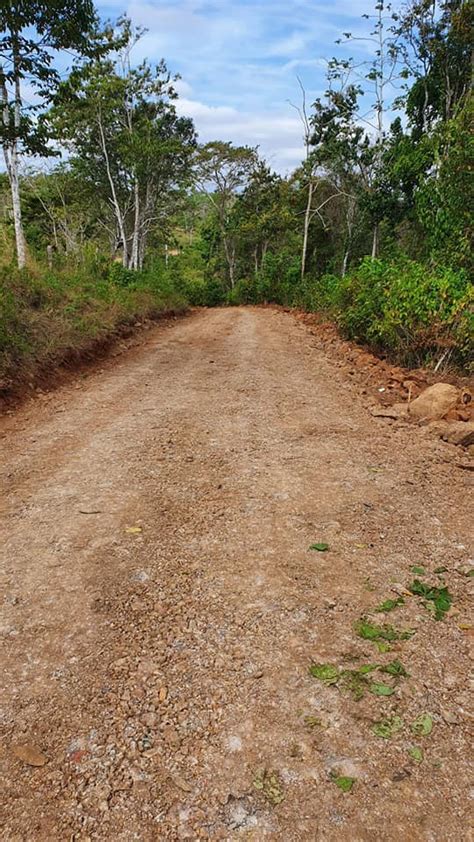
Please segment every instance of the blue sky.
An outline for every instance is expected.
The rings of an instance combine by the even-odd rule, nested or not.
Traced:
[[[303,155],[301,122],[288,101],[300,103],[297,75],[302,79],[310,102],[325,90],[325,60],[336,54],[354,55],[354,46],[337,47],[334,42],[344,30],[365,35],[369,26],[360,16],[373,10],[370,0],[337,0],[330,2],[307,0],[238,0],[131,0],[127,3],[118,3],[114,0],[103,0],[98,6],[102,18],[114,19],[125,11],[135,23],[147,28],[148,32],[135,48],[134,57],[136,61],[146,57],[153,62],[165,57],[171,71],[181,73],[179,110],[194,118],[201,142],[218,139],[260,146],[261,152],[275,169],[285,172],[297,166]],[[357,52],[368,57],[368,47],[358,41]]]

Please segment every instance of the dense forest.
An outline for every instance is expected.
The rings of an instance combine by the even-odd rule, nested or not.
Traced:
[[[125,16],[113,25],[101,23],[90,0],[0,1],[0,128],[5,166],[0,176],[0,381],[3,388],[113,333],[118,326],[163,312],[184,310],[188,304],[210,306],[270,302],[317,312],[337,323],[344,334],[407,364],[467,368],[473,327],[470,243],[472,151],[472,5],[462,0],[416,0],[397,12],[382,0],[367,18],[367,62],[336,57],[328,62],[326,94],[312,103],[296,79],[294,109],[298,111],[305,153],[298,169],[286,176],[273,172],[256,147],[239,147],[224,139],[201,145],[193,121],[178,112],[176,82],[165,61],[134,63],[133,48],[144,33]],[[352,42],[352,33],[343,33],[340,41]]]

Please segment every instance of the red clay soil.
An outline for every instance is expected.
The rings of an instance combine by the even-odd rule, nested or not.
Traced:
[[[424,429],[371,417],[361,387],[335,354],[290,315],[268,309],[236,308],[198,312],[182,322],[150,329],[144,342],[99,369],[27,404],[2,421],[2,651],[2,840],[46,840],[317,840],[321,842],[462,842],[470,838],[469,698],[467,683],[472,627],[469,612],[472,473],[456,468],[460,450],[435,439]],[[446,587],[452,603],[441,620],[435,619],[433,600],[409,592],[414,579],[439,591]],[[387,642],[359,636],[376,625]],[[386,614],[375,609],[389,599],[397,604]]]

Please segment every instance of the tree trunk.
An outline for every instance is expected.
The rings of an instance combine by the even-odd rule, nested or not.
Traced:
[[[111,171],[109,157],[100,112],[98,118],[98,124],[101,141],[102,150],[106,166],[107,175],[111,192],[111,200],[114,210],[122,242],[122,264],[124,268],[128,268],[128,251],[124,220],[119,204]]]
[[[346,214],[346,219],[347,237],[346,241],[342,267],[342,277],[345,277],[347,270],[351,249],[352,242],[353,224],[355,208],[355,202],[351,197],[347,203]]]
[[[11,191],[17,262],[19,269],[25,268],[27,253],[22,221],[20,195],[18,147],[17,137],[20,129],[21,111],[20,78],[16,73],[15,84],[14,121],[14,135],[12,141],[5,141],[3,145],[4,158]],[[9,129],[11,124],[5,76],[0,68],[0,100],[2,108],[2,118],[5,129]],[[16,57],[13,63],[16,69]]]
[[[342,268],[342,272],[341,273],[344,278],[347,273],[347,268],[349,260],[350,254],[350,248],[349,243],[345,251],[343,261]]]
[[[233,289],[235,285],[235,249],[231,250],[229,244],[228,240],[226,236],[224,236],[224,246],[225,254],[229,272],[229,278],[231,289]]]
[[[26,264],[26,243],[23,228],[21,211],[19,178],[18,165],[18,154],[17,143],[15,139],[10,147],[10,173],[9,171],[12,200],[14,226],[18,268],[23,269]]]
[[[256,246],[253,253],[254,259],[254,273],[256,277],[258,274],[258,246]]]
[[[138,270],[139,266],[139,246],[141,226],[142,220],[141,221],[139,187],[137,179],[135,180],[134,187],[134,202],[135,206],[134,211],[134,226],[132,244],[130,266],[133,270]]]
[[[312,198],[314,186],[311,179],[308,185],[308,197],[304,220],[304,231],[301,264],[301,280],[304,279],[306,264],[307,248],[308,244],[309,228],[311,216]]]
[[[373,230],[372,253],[372,259],[376,258],[378,254],[379,236],[379,227],[378,223],[376,223]]]

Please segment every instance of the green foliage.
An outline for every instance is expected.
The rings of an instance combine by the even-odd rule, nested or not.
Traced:
[[[472,308],[474,300],[473,289],[464,271],[445,268],[430,268],[411,260],[385,261],[366,258],[357,270],[344,279],[326,275],[312,284],[310,308],[325,311],[336,320],[348,337],[366,343],[377,351],[389,351],[402,362],[415,365],[437,360],[444,351],[450,351],[452,360],[462,365],[467,363],[471,353],[474,322]]]
[[[383,719],[373,724],[371,730],[375,735],[384,739],[390,739],[403,728],[403,721],[397,714],[392,717]]]
[[[433,726],[433,720],[430,714],[420,714],[417,718],[412,724],[411,728],[414,733],[420,736],[429,736],[432,730]]]
[[[314,677],[317,678],[327,684],[334,684],[339,680],[340,672],[338,668],[329,664],[312,664],[309,670],[310,674]]]
[[[409,587],[410,593],[421,596],[425,600],[433,603],[434,609],[434,615],[436,620],[442,620],[444,616],[449,610],[452,603],[452,596],[449,592],[447,587],[432,587],[422,582],[416,578]]]
[[[387,613],[389,612],[398,606],[404,604],[404,600],[402,596],[394,599],[387,599],[374,609],[378,613]]]
[[[95,344],[105,342],[111,338],[120,326],[131,324],[137,319],[154,316],[164,312],[178,312],[186,309],[186,298],[174,288],[168,275],[157,267],[154,271],[138,273],[125,270],[117,264],[107,264],[102,262],[100,272],[91,270],[90,266],[53,272],[42,270],[13,270],[10,266],[0,270],[0,390],[6,390],[26,380],[32,380],[39,371],[90,350]]]
[[[397,677],[409,677],[408,673],[405,669],[401,662],[395,659],[387,665],[380,667],[380,671]]]
[[[358,636],[364,639],[375,642],[378,641],[384,641],[391,642],[397,640],[403,640],[408,639],[415,633],[411,630],[399,631],[392,626],[386,624],[381,626],[371,623],[366,618],[361,618],[355,625],[355,630]]]
[[[344,792],[349,792],[351,791],[356,780],[355,778],[347,776],[342,776],[332,775],[331,777],[333,781],[340,790]]]

